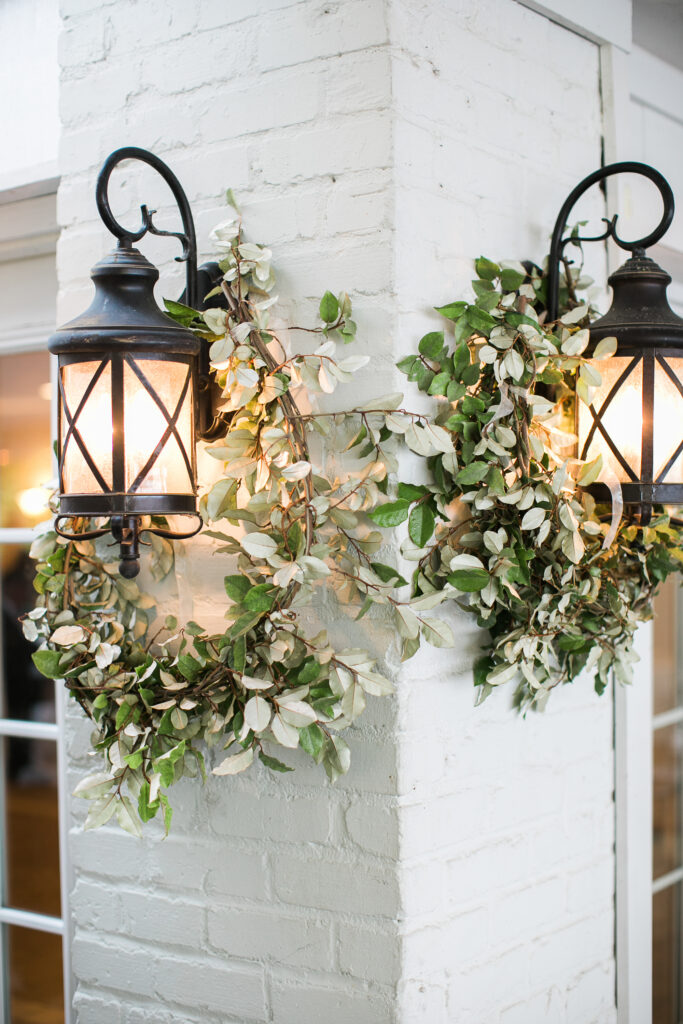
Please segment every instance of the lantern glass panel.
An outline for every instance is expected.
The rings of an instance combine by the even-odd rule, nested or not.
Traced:
[[[631,469],[635,478],[639,478],[641,470],[642,429],[643,422],[642,409],[642,359],[638,362],[621,385],[603,413],[601,411],[605,402],[616,383],[632,361],[632,357],[616,356],[609,359],[592,361],[593,365],[602,378],[602,384],[594,390],[592,405],[611,441]],[[579,455],[588,461],[594,460],[599,454],[603,455],[605,465],[612,466],[619,481],[625,483],[633,479],[612,451],[599,427],[595,429],[588,450],[583,452],[594,421],[592,414],[582,401],[578,401],[578,416]]]
[[[189,363],[166,360],[142,359],[133,360],[129,357],[124,366],[124,386],[125,404],[124,425],[126,462],[125,479],[126,490],[141,494],[193,494],[193,481],[187,466],[192,467],[193,438],[192,427],[193,397]],[[152,454],[161,447],[150,467],[145,471]]]
[[[66,406],[82,441],[108,488],[112,488],[112,418],[111,395],[111,365],[99,360],[69,363],[61,367],[62,382]],[[61,412],[61,434],[64,447],[63,492],[73,494],[101,493],[103,489],[84,456],[73,432],[69,435],[69,422],[63,402]],[[100,374],[80,411],[79,407],[93,378],[101,370]]]
[[[683,441],[683,397],[679,388],[658,360],[655,365],[654,434],[654,461],[655,479],[665,483],[683,484],[683,452],[676,454]],[[683,358],[664,357],[664,361],[675,378],[683,384]],[[668,461],[675,455],[677,456],[671,466],[667,469]]]

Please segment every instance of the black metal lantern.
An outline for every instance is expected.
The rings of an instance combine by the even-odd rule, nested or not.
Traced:
[[[591,460],[601,454],[620,483],[624,505],[645,524],[650,521],[653,504],[683,505],[683,320],[670,309],[666,293],[672,277],[645,255],[645,249],[658,241],[670,227],[674,212],[674,196],[666,179],[652,167],[638,162],[621,162],[604,167],[585,178],[566,199],[555,224],[548,267],[548,315],[551,320],[558,318],[559,266],[571,237],[563,238],[569,214],[577,199],[593,184],[617,173],[630,172],[644,175],[658,186],[665,209],[659,225],[650,235],[633,242],[623,241],[616,233],[617,216],[605,221],[607,228],[602,235],[578,241],[598,241],[612,237],[617,245],[633,254],[609,279],[614,298],[609,312],[590,326],[589,356],[602,339],[615,336],[618,344],[616,354],[595,364],[603,382],[594,391],[590,407],[577,400],[577,426],[580,459]],[[590,489],[600,501],[610,497],[606,484],[595,484]]]
[[[130,147],[113,152],[103,166],[96,188],[98,210],[105,224],[118,239],[118,247],[92,269],[95,297],[88,310],[58,330],[49,340],[49,349],[59,357],[59,448],[60,512],[55,528],[66,537],[98,537],[109,531],[102,528],[74,535],[62,531],[63,519],[108,517],[113,538],[121,544],[120,573],[130,578],[137,574],[142,517],[193,516],[197,522],[188,532],[175,533],[154,521],[146,530],[168,537],[190,537],[203,525],[198,514],[195,453],[196,435],[215,438],[224,428],[222,416],[214,417],[207,343],[163,313],[154,300],[153,290],[159,271],[132,245],[147,232],[180,238],[187,267],[185,302],[196,309],[198,292],[203,283],[207,292],[220,272],[214,263],[197,270],[195,230],[188,201],[176,177],[164,163],[148,151]],[[112,170],[120,161],[133,158],[143,161],[158,171],[171,187],[182,217],[183,233],[159,232],[152,223],[153,212],[142,206],[142,226],[134,233],[121,227],[111,213],[106,190]]]

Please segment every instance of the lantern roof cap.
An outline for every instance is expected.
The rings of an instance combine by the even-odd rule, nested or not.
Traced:
[[[170,354],[197,355],[200,348],[200,340],[193,332],[177,323],[160,309],[154,297],[154,287],[159,277],[158,269],[138,250],[129,244],[121,244],[92,267],[91,276],[96,289],[92,304],[81,314],[58,329],[47,341],[50,352],[62,354],[84,351],[100,352],[118,348],[148,347]]]
[[[654,349],[683,349],[683,320],[670,307],[667,296],[667,287],[671,282],[671,276],[641,250],[636,253],[610,275],[608,281],[614,291],[611,307],[605,315],[590,325],[591,347],[603,338],[612,335],[616,336],[619,344],[618,354],[629,354],[633,352]]]

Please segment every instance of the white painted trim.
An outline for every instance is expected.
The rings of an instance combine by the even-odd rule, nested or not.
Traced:
[[[39,739],[57,741],[59,737],[58,725],[54,723],[0,718],[0,736],[19,738]]]
[[[56,161],[50,161],[4,175],[0,175],[0,205],[5,203],[19,201],[38,196],[56,193],[59,182],[59,176],[58,165]]]
[[[652,812],[652,624],[640,626],[635,645],[641,659],[633,687],[614,686],[615,850],[615,939],[617,1024],[651,1024],[652,1002]],[[609,163],[629,158],[631,111],[629,82],[630,57],[616,46],[602,45],[600,52],[601,82],[603,106],[604,162]],[[619,211],[622,183],[617,175],[607,180],[608,210]],[[612,271],[623,262],[623,253],[611,243],[608,249],[608,269]]]
[[[20,544],[31,543],[37,534],[34,528],[19,528],[7,527],[5,528],[0,528],[0,544]]]
[[[680,101],[683,96],[683,72],[636,45],[631,53],[629,62],[630,92],[633,101],[657,111],[680,124],[683,123],[683,109]]]
[[[60,232],[56,229],[45,232],[37,232],[19,237],[0,241],[0,263],[14,262],[46,255],[54,255]]]
[[[0,330],[0,355],[40,350],[45,350],[47,346],[47,338],[55,331],[55,325],[50,323],[29,326],[21,330],[14,329],[4,331]]]
[[[20,909],[7,907],[0,907],[0,923],[6,925],[12,925],[29,928],[29,929],[63,935],[64,931],[63,922],[61,918]]]
[[[65,1024],[71,1024],[73,996],[75,985],[71,961],[71,952],[74,930],[70,910],[69,899],[73,886],[73,874],[69,854],[69,790],[65,722],[66,704],[68,694],[61,682],[55,682],[55,703],[58,735],[57,748],[57,762],[59,829],[61,916],[63,926],[62,935],[62,956]]]
[[[615,694],[616,907],[617,1010],[619,1024],[651,1024],[652,1000],[652,735],[651,727],[652,690],[652,623],[640,627],[635,641],[641,667],[632,687],[616,686]]]
[[[630,51],[632,43],[632,0],[554,0],[518,0],[516,1],[564,27],[600,45],[611,44],[626,52]]]

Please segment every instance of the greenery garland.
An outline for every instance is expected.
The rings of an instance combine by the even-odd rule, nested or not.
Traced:
[[[522,265],[476,261],[475,302],[456,301],[437,309],[453,328],[424,335],[417,352],[397,364],[420,389],[437,399],[437,414],[432,418],[401,409],[402,394],[392,394],[340,413],[309,411],[317,394],[330,394],[367,363],[367,356],[337,356],[338,345],[352,342],[356,331],[347,294],[322,296],[319,327],[303,328],[321,343],[310,353],[290,355],[269,320],[274,282],[270,249],[244,240],[237,214],[211,232],[224,275],[220,290],[229,306],[199,312],[169,301],[169,314],[211,341],[210,357],[231,419],[228,434],[206,450],[222,464],[222,475],[199,503],[205,521],[227,523],[223,529],[206,531],[233,570],[225,577],[227,629],[220,633],[158,615],[154,600],[109,562],[106,549],[88,541],[66,541],[49,529],[35,540],[37,606],[24,619],[25,636],[40,645],[33,658],[41,673],[63,682],[95,725],[93,745],[106,761],[103,769],[81,780],[74,793],[91,801],[85,828],[102,826],[113,817],[133,835],[162,809],[167,831],[172,814],[166,790],[184,776],[206,775],[202,748],[220,746],[227,752],[212,773],[227,776],[246,770],[257,758],[276,773],[292,770],[272,750],[302,748],[334,779],[349,768],[350,752],[340,732],[363,714],[367,696],[387,696],[393,688],[366,650],[335,650],[324,630],[311,637],[300,616],[319,587],[329,583],[340,602],[358,607],[358,620],[376,604],[392,610],[405,659],[415,653],[423,639],[440,648],[454,645],[453,631],[432,610],[452,599],[475,615],[490,637],[474,670],[480,701],[501,683],[513,682],[518,707],[542,707],[553,687],[591,668],[601,693],[613,667],[618,679],[629,682],[633,633],[639,621],[650,616],[653,591],[669,572],[681,568],[681,534],[662,513],[645,530],[623,522],[607,548],[609,510],[598,508],[584,487],[600,475],[601,459],[585,465],[561,452],[574,442],[570,429],[575,392],[588,403],[600,378],[593,361],[614,353],[613,341],[602,342],[591,362],[584,358],[591,308],[574,297],[586,282],[572,269],[563,297],[566,312],[558,324],[543,323],[544,277],[534,272],[530,282]],[[415,568],[410,585],[395,568],[375,559],[384,539],[374,526],[394,528],[405,521],[409,530],[401,553]],[[391,485],[400,443],[426,459],[430,482]],[[151,575],[160,581],[174,569],[170,542],[151,534]],[[347,468],[328,477],[320,450],[346,451]]]
[[[521,708],[542,707],[556,684],[572,681],[583,670],[593,671],[597,693],[603,693],[612,670],[620,682],[631,683],[634,632],[640,622],[652,616],[652,599],[659,583],[683,566],[682,534],[662,508],[644,529],[624,519],[611,525],[612,508],[597,505],[586,488],[606,472],[601,455],[587,464],[566,454],[575,449],[574,406],[577,399],[589,405],[601,380],[598,363],[616,352],[616,338],[603,339],[586,359],[592,306],[577,299],[577,292],[593,283],[569,264],[560,299],[564,314],[557,323],[545,323],[545,276],[516,262],[499,265],[482,257],[476,261],[475,302],[455,301],[437,309],[452,325],[451,332],[434,331],[421,338],[418,355],[405,357],[398,365],[421,390],[437,398],[439,409],[434,422],[447,430],[454,443],[454,453],[427,456],[432,483],[420,488],[399,484],[398,499],[370,514],[382,526],[408,519],[410,538],[403,546],[403,556],[417,563],[413,581],[415,595],[448,595],[476,616],[478,624],[489,631],[489,639],[473,671],[479,703],[503,682],[515,684],[515,703]],[[386,421],[393,430],[404,430],[408,446],[422,455],[408,422],[392,416]],[[409,617],[403,627],[405,656],[410,656],[419,642]]]
[[[334,779],[349,769],[350,751],[340,733],[364,711],[367,697],[391,694],[391,682],[376,670],[374,657],[360,649],[335,650],[324,631],[309,636],[300,616],[322,581],[330,580],[340,600],[359,604],[359,618],[372,603],[402,605],[392,592],[405,582],[394,568],[373,559],[384,539],[366,516],[384,500],[389,473],[397,472],[397,441],[385,422],[403,396],[387,395],[364,407],[337,414],[301,412],[302,396],[310,408],[316,393],[330,394],[369,361],[365,356],[336,357],[337,346],[354,340],[350,297],[326,292],[320,303],[320,326],[305,329],[320,342],[312,353],[289,355],[268,320],[274,282],[270,249],[244,240],[237,214],[211,232],[225,278],[220,289],[229,306],[200,312],[167,301],[169,315],[211,340],[210,359],[223,393],[222,410],[231,414],[228,435],[205,450],[222,464],[222,474],[199,505],[205,520],[238,529],[204,531],[219,542],[215,554],[229,558],[231,572],[225,577],[227,629],[216,635],[194,622],[179,624],[172,615],[160,621],[153,598],[119,575],[106,546],[88,540],[67,542],[50,529],[35,540],[37,606],[24,619],[25,636],[41,645],[32,658],[44,675],[61,680],[95,725],[93,748],[104,756],[105,768],[81,780],[74,793],[91,801],[85,828],[100,827],[112,818],[133,835],[162,809],[167,831],[172,815],[166,790],[184,776],[206,775],[202,747],[220,746],[229,752],[212,771],[219,776],[245,771],[257,757],[274,772],[291,771],[271,750],[302,748]],[[332,452],[352,448],[351,466],[328,479],[322,465],[316,465],[309,441],[316,433]],[[152,534],[151,573],[159,581],[172,571],[173,545]],[[420,430],[448,439],[447,432],[409,415]],[[423,618],[424,636],[441,644],[442,636]],[[74,524],[83,533],[93,525],[87,519]]]

